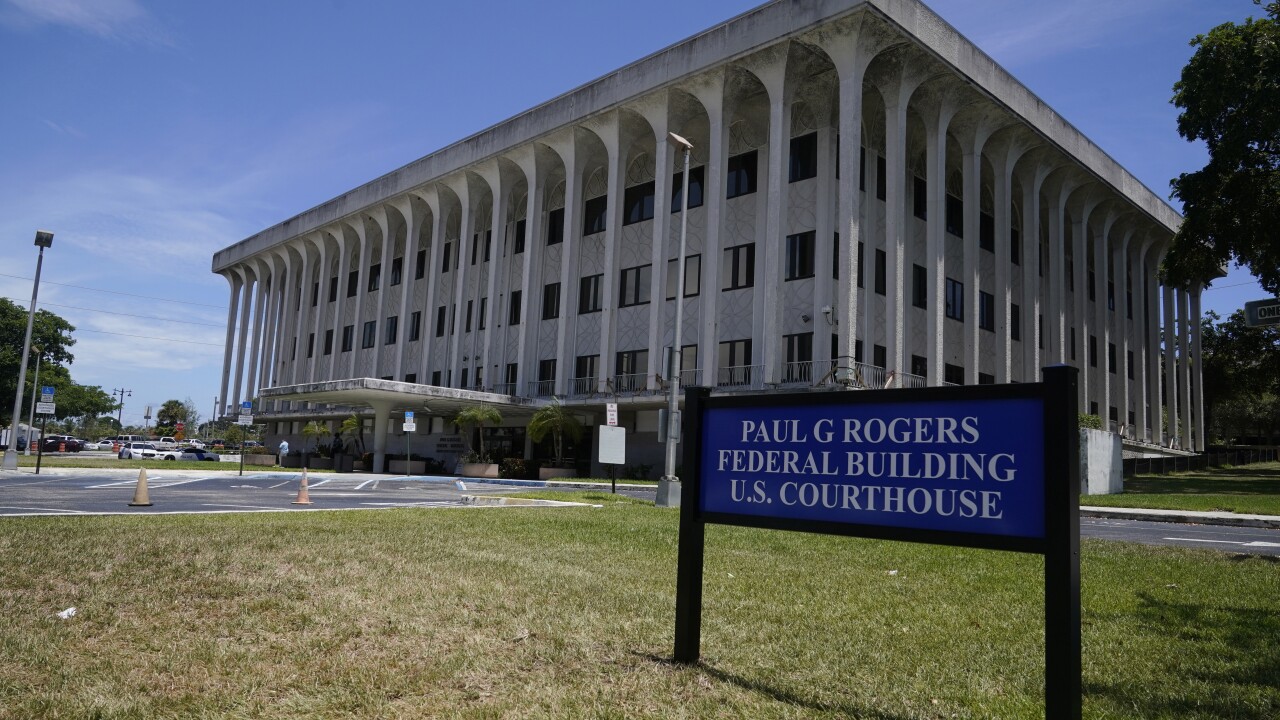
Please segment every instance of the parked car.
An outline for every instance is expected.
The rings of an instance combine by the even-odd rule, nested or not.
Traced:
[[[196,439],[189,439],[182,442],[186,446],[191,447],[199,449],[204,449],[206,446],[204,442],[200,440]]]
[[[123,444],[118,454],[118,459],[155,459],[158,455],[158,451],[153,444],[146,442],[128,442]]]
[[[41,452],[45,453],[54,452],[80,452],[83,448],[80,440],[67,435],[49,435],[42,440],[41,447]]]
[[[89,450],[96,450],[100,451],[104,450],[109,451],[113,449],[113,441],[109,438],[105,438],[98,441],[85,441],[84,449]]]
[[[178,442],[171,436],[165,436],[159,438],[159,440],[153,442],[159,450],[170,450],[178,448],[179,446]]]
[[[219,455],[207,450],[191,447],[174,450],[159,451],[158,457],[165,460],[216,461],[220,459]]]

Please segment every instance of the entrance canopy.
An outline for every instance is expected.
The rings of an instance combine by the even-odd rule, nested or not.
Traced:
[[[262,389],[260,397],[264,400],[285,400],[351,406],[368,406],[375,409],[392,412],[413,411],[423,415],[451,417],[463,408],[480,404],[497,405],[505,415],[530,415],[548,402],[541,399],[520,397],[501,394],[369,378],[355,378]]]

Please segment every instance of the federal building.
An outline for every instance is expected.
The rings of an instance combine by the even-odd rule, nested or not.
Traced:
[[[1199,356],[1200,287],[1166,287],[1157,272],[1181,219],[1177,212],[929,8],[915,0],[775,0],[543,103],[215,253],[211,268],[230,284],[219,414],[234,413],[247,400],[271,437],[300,442],[303,424],[360,414],[376,471],[388,453],[410,452],[452,462],[463,445],[448,419],[466,405],[496,405],[505,419],[485,437],[511,454],[533,453],[522,428],[539,406],[562,401],[590,426],[604,423],[606,403],[617,403],[629,459],[662,474],[658,425],[670,378],[722,392],[830,391],[1038,381],[1041,367],[1062,362],[1080,368],[1079,405],[1126,437],[1126,447],[1202,449],[1204,439]],[[663,364],[673,342],[677,303],[683,303],[679,367]],[[669,132],[692,144],[686,199],[683,152]],[[683,287],[677,281],[682,227],[686,240]],[[414,412],[419,430],[404,434],[404,412]],[[579,461],[590,459],[590,437],[578,449]]]

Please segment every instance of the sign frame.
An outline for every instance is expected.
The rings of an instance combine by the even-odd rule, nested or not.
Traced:
[[[1276,314],[1280,304],[1280,298],[1269,298],[1271,299],[1258,300],[1246,302],[1244,308],[1246,319],[1246,325],[1250,327],[1260,327],[1280,324],[1280,314]],[[1259,317],[1264,310],[1269,317]]]
[[[699,662],[706,524],[716,524],[1032,553],[1045,555],[1045,720],[1078,720],[1081,716],[1082,676],[1079,537],[1079,494],[1078,369],[1063,364],[1044,368],[1042,383],[834,392],[790,392],[712,397],[710,388],[686,387],[682,428],[686,442],[683,450],[684,486],[679,522],[674,661],[692,665]],[[758,406],[764,398],[769,404],[802,407],[857,404],[898,405],[905,408],[926,401],[1039,400],[1043,414],[1043,537],[1038,538],[821,521],[704,511],[701,489],[702,421],[707,409]]]

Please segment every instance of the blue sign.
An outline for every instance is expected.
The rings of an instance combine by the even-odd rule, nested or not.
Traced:
[[[404,415],[406,423],[413,423],[415,415],[413,411],[406,411]]]
[[[252,401],[241,401],[241,411],[245,413],[251,412],[252,408]]]
[[[805,404],[783,405],[772,403],[706,407],[701,423],[699,501],[702,512],[799,521],[814,521],[1039,539],[1045,538],[1044,401],[1038,397]]]
[[[52,386],[42,386],[41,391],[42,395],[52,396],[55,392],[55,388]]]

